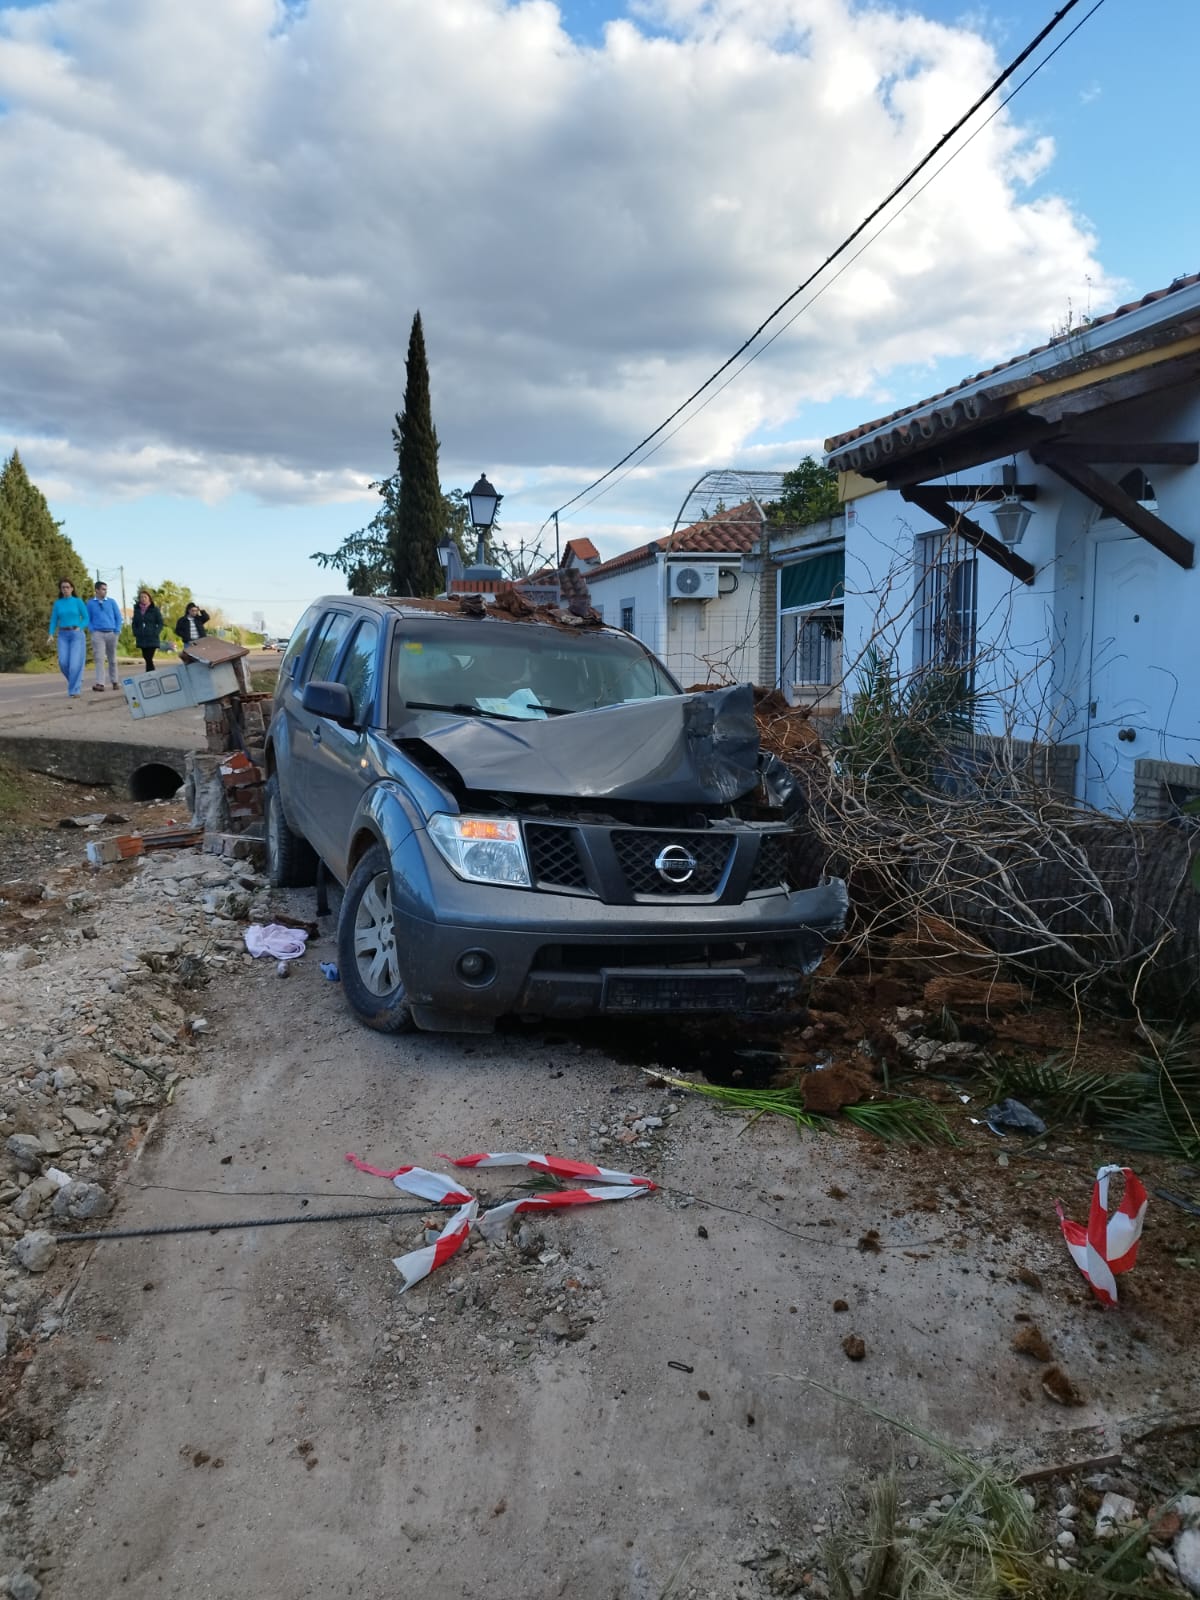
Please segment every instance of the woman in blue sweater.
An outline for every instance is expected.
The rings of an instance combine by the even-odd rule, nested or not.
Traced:
[[[49,642],[54,643],[57,637],[57,651],[60,670],[67,681],[69,698],[80,698],[82,677],[86,658],[86,634],[89,629],[88,613],[84,603],[75,596],[74,587],[70,580],[62,579],[59,585],[60,598],[55,601],[51,610],[48,631]]]

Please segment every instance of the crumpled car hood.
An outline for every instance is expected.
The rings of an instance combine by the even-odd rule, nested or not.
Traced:
[[[411,748],[424,744],[452,767],[467,788],[541,796],[637,801],[655,804],[727,804],[751,792],[763,781],[772,804],[787,807],[795,787],[785,767],[760,751],[750,684],[710,692],[659,698],[547,719],[511,722],[474,718],[457,719],[405,743]]]

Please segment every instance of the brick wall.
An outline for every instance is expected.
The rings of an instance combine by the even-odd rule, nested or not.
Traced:
[[[1001,736],[979,734],[967,743],[969,748],[978,754],[994,751],[1000,765],[1027,776],[1034,783],[1067,799],[1073,799],[1076,794],[1076,771],[1081,753],[1079,745],[1065,744],[1050,745]]]
[[[1135,782],[1134,815],[1141,820],[1165,820],[1176,817],[1180,800],[1200,796],[1200,766],[1193,763],[1175,763],[1139,758],[1135,763]]]

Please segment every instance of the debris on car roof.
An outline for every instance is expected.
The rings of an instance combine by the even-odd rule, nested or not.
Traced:
[[[506,621],[539,622],[571,630],[605,628],[604,618],[591,607],[577,600],[564,608],[550,602],[534,604],[514,588],[500,591],[490,603],[480,593],[463,594],[445,599],[417,597],[388,597],[385,603],[404,610],[425,611],[452,617],[463,616],[475,619],[493,618]]]

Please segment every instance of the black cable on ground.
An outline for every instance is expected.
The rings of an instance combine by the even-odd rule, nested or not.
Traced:
[[[57,1243],[99,1242],[103,1241],[198,1233],[214,1233],[220,1231],[311,1223],[344,1222],[367,1218],[418,1216],[433,1214],[439,1208],[432,1204],[413,1208],[389,1208],[343,1212],[311,1213],[278,1217],[216,1222],[152,1225],[147,1227],[57,1234]]]

